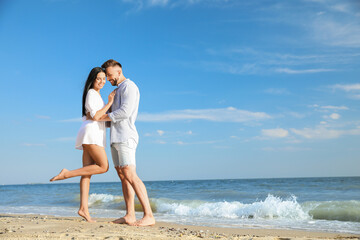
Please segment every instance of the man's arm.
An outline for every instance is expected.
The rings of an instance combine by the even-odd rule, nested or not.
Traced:
[[[111,119],[110,121],[106,121],[105,123],[105,127],[108,128],[112,127],[111,126]],[[112,113],[112,105],[109,110],[108,110],[106,114],[108,115],[111,111]]]
[[[137,87],[132,84],[127,84],[129,85],[125,86],[121,93],[121,104],[120,108],[106,115],[111,119],[112,122],[122,121],[121,120],[129,118],[134,108],[136,103],[137,91]]]

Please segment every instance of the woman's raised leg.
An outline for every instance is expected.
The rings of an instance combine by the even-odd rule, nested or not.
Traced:
[[[95,164],[90,165],[74,170],[68,171],[70,170],[64,169],[56,176],[49,180],[54,181],[61,180],[78,176],[85,176],[97,174],[101,174],[107,172],[109,167],[107,158],[106,153],[104,147],[99,146],[94,144],[83,144],[83,150],[88,152],[91,158],[95,163]]]

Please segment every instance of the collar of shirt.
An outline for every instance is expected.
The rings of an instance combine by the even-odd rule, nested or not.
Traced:
[[[117,87],[118,87],[127,80],[131,80],[129,79],[125,79],[125,80],[118,84]]]

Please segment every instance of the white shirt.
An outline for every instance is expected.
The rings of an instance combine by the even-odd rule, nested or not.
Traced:
[[[138,111],[140,96],[139,90],[135,83],[129,79],[126,79],[118,85],[114,99],[111,109],[112,112],[108,114],[108,115],[111,120],[111,125],[110,129],[111,137],[111,143],[116,143],[125,142],[132,138],[138,144],[139,138],[135,125],[135,121],[138,113]]]

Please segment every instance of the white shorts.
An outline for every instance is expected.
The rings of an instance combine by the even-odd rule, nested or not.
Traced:
[[[136,166],[135,156],[137,144],[136,144],[135,140],[131,139],[129,139],[125,142],[117,143],[112,143],[111,146],[111,150],[113,162],[115,167],[123,167],[131,165]]]

